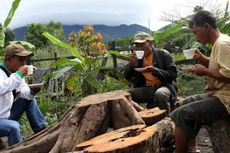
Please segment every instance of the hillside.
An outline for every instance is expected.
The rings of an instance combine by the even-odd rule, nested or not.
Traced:
[[[143,26],[137,24],[133,24],[129,25],[121,24],[123,25],[115,26],[97,25],[95,25],[93,26],[95,31],[98,32],[102,33],[103,37],[103,41],[109,41],[114,40],[118,38],[121,38],[131,36],[135,34],[135,33],[139,31],[149,32],[151,31],[147,28]],[[68,36],[69,33],[73,31],[77,32],[81,29],[82,29],[84,25],[63,25],[63,29],[65,33],[65,36]],[[24,35],[27,30],[27,27],[21,27],[19,28],[13,29],[15,36],[17,40],[22,40],[24,39]]]

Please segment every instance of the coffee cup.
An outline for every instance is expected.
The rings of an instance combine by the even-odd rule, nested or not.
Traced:
[[[196,49],[194,48],[190,49],[183,50],[184,55],[186,59],[193,59],[194,53]]]
[[[28,69],[27,75],[32,75],[35,67],[32,65],[27,65]]]
[[[144,55],[144,51],[142,50],[139,50],[135,51],[135,52],[137,59],[142,59]]]

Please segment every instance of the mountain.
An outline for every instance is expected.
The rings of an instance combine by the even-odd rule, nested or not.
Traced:
[[[116,26],[98,25],[93,25],[95,32],[99,32],[102,33],[103,37],[103,41],[109,41],[114,40],[118,38],[129,37],[127,36],[132,36],[139,31],[149,32],[151,31],[147,28],[143,26],[137,24],[133,24],[129,25],[121,24],[123,25]],[[84,25],[63,25],[63,29],[65,33],[65,37],[66,36],[73,31],[77,32],[82,29]],[[16,40],[23,40],[24,38],[24,34],[26,33],[27,29],[27,27],[21,27],[19,28],[13,29],[13,30],[15,34]]]

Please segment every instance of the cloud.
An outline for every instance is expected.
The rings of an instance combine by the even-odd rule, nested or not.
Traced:
[[[170,22],[163,22],[162,19],[164,16],[163,12],[175,15],[175,14],[179,14],[184,17],[192,13],[193,7],[202,4],[208,0],[158,0],[160,1],[154,0],[36,0],[21,0],[21,2],[10,25],[11,29],[12,28],[23,26],[33,23],[48,23],[52,20],[61,22],[63,24],[102,24],[109,25],[132,24],[134,23],[146,26],[146,27],[150,26],[152,30],[156,30]],[[1,1],[0,10],[0,22],[3,22],[9,11],[13,0],[5,0]],[[224,5],[223,0],[215,0],[216,3],[218,1],[223,3]],[[210,0],[208,4],[214,3],[214,1]]]
[[[12,28],[17,27],[29,24],[34,22],[36,23],[40,22],[41,23],[47,23],[52,20],[61,22],[64,24],[104,24],[109,25],[130,24],[134,23],[141,24],[148,21],[148,18],[150,18],[151,10],[150,4],[151,0],[90,0],[86,0],[82,1],[78,0],[42,0],[36,1],[26,0],[22,0],[17,11],[16,12],[14,17],[10,25]],[[8,3],[4,5],[9,5]]]

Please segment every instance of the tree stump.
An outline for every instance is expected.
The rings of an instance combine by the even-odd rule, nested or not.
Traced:
[[[216,153],[229,153],[230,151],[230,120],[228,119],[222,119],[220,120],[215,122],[211,127],[207,127],[207,129],[209,133],[213,148],[213,149],[215,152]]]
[[[141,110],[143,111],[138,112],[138,114],[145,122],[145,124],[150,125],[152,125],[157,122],[161,120],[166,117],[166,110],[161,110],[157,107],[154,107],[156,108]]]
[[[72,152],[76,150],[75,145],[90,139],[101,134],[105,133],[109,127],[115,129],[117,129],[133,125],[144,124],[144,122],[138,114],[136,110],[133,106],[133,103],[129,92],[119,90],[121,91],[116,91],[99,94],[92,95],[84,98],[74,106],[67,111],[62,117],[59,121],[33,136],[22,143],[17,144],[6,149],[1,151],[1,153],[53,153],[57,153]],[[138,109],[141,110],[141,108]]]
[[[112,125],[112,128],[116,129],[133,125],[140,124],[144,124],[144,121],[138,116],[137,112],[133,106],[132,102],[130,101],[131,97],[129,93],[125,91],[114,91],[105,93],[92,95],[84,98],[74,106],[66,112],[58,122],[37,134],[26,140],[22,143],[15,145],[2,151],[2,153],[12,153],[10,152],[19,153],[48,153],[48,152],[52,153],[67,152],[75,150],[75,145],[89,139],[106,132],[109,125]]]
[[[1,137],[0,139],[0,150],[7,148],[6,147]]]
[[[85,153],[96,153],[94,152],[103,153],[115,153],[113,152],[120,153],[160,153],[161,147],[162,142],[168,139],[171,139],[172,137],[173,128],[172,123],[170,119],[166,119],[161,121],[157,124],[153,126],[139,125],[135,125],[109,132],[102,135],[96,137],[92,139],[76,145],[77,150],[83,151]],[[165,133],[166,127],[172,130],[168,130],[169,133],[163,135],[163,130]],[[163,126],[163,129],[162,126],[163,124],[169,126]],[[171,128],[167,127],[170,126]],[[164,137],[167,136],[167,138]]]

